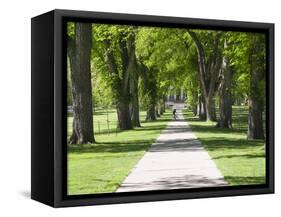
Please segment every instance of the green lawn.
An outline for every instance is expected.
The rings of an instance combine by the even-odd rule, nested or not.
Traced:
[[[94,133],[97,134],[109,134],[116,133],[116,129],[118,132],[117,125],[117,114],[115,109],[102,109],[104,110],[99,109],[94,112],[94,116],[93,120],[94,122]],[[72,130],[72,123],[73,119],[72,114],[69,114],[68,117],[68,138],[71,134]]]
[[[96,137],[97,144],[91,144],[75,146],[68,146],[68,194],[71,195],[80,194],[103,193],[114,192],[129,173],[134,166],[141,158],[153,142],[159,135],[162,129],[164,129],[171,118],[171,111],[169,111],[156,121],[150,122],[144,122],[145,112],[141,112],[142,127],[127,131],[119,132],[116,133],[116,124],[110,125],[110,128],[112,133],[108,134],[107,129],[107,124],[103,127],[100,126],[100,132],[99,135],[96,127],[95,128]],[[94,116],[95,127],[97,125],[98,121],[103,122],[107,120],[107,111],[97,111]],[[112,123],[116,123],[116,114],[115,110],[109,110],[109,119]],[[71,135],[72,117],[68,117],[68,135]]]
[[[194,117],[191,112],[187,111],[185,112],[185,116],[193,131],[206,149],[224,176],[225,180],[231,185],[261,184],[265,183],[265,148],[264,141],[258,140],[247,140],[247,117],[248,113],[246,107],[233,107],[233,129],[224,129],[216,128],[214,122],[203,122],[198,120],[198,118]]]
[[[157,137],[171,119],[171,111],[167,111],[163,116],[156,121],[150,122],[144,122],[145,112],[141,112],[142,127],[127,131],[116,131],[116,124],[117,118],[115,109],[110,110],[96,111],[94,115],[95,132],[96,144],[91,144],[75,146],[68,146],[68,194],[72,195],[79,194],[106,193],[115,191]],[[215,123],[200,121],[187,110],[184,114],[193,131],[204,146],[230,185],[237,185],[258,184],[265,183],[265,156],[264,141],[258,140],[247,140],[246,136],[247,128],[247,117],[248,113],[246,107],[233,107],[233,129],[221,129],[215,127]],[[68,117],[68,137],[71,133],[72,127],[72,117]],[[107,119],[110,120],[109,129],[108,131]],[[97,124],[101,125],[98,130]]]

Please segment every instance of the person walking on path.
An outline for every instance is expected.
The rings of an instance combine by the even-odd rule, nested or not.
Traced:
[[[174,107],[173,112],[173,118],[176,119],[176,109]]]

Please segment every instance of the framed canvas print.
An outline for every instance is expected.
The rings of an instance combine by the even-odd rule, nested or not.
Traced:
[[[274,24],[137,15],[61,10],[55,10],[32,19],[32,199],[57,207],[196,198],[274,193]]]

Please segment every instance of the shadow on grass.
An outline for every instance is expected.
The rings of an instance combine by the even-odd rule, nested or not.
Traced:
[[[257,154],[246,154],[230,155],[224,155],[217,157],[213,157],[213,159],[217,159],[230,158],[249,158],[247,159],[256,158],[264,158],[265,156],[265,154],[261,153]]]
[[[154,130],[152,131],[156,130],[160,130],[165,129],[166,125],[167,124],[161,124],[163,125],[149,126],[143,126],[135,129],[133,130],[140,131],[147,131]]]
[[[68,145],[68,152],[71,153],[79,154],[88,153],[106,153],[104,152],[113,153],[120,153],[125,152],[129,153],[130,152],[143,151],[147,150],[150,145],[150,144],[154,142],[154,140],[135,140],[137,141],[123,142],[96,142],[95,144],[75,145]]]
[[[201,120],[196,116],[188,116],[188,114],[186,113],[184,113],[185,118],[186,116],[186,121],[190,122],[188,121],[193,122],[201,122]]]
[[[161,122],[167,122],[172,120],[172,117],[164,117],[166,118],[162,117],[156,120],[151,120],[145,121],[147,120],[142,120],[141,123],[146,123]]]
[[[234,107],[232,108],[233,112],[232,117],[232,122],[234,129],[239,129],[240,132],[240,130],[243,132],[247,131],[248,119],[248,112],[247,108],[240,108]],[[194,116],[191,112],[185,111],[184,110],[184,114],[185,116],[187,121],[194,122],[201,122],[201,121],[198,116]],[[217,117],[219,117],[219,114],[217,114]],[[203,120],[202,122],[204,122]]]
[[[207,138],[200,138],[200,140],[207,149],[211,151],[217,150],[222,149],[220,150],[229,149],[240,149],[238,150],[244,149],[248,149],[249,147],[253,148],[260,147],[264,147],[263,141],[255,140],[235,139],[221,137],[219,138],[215,138],[209,137]]]
[[[118,129],[110,128],[109,130],[107,129],[100,130],[100,132],[97,130],[94,131],[95,135],[103,135],[110,134],[110,135],[122,132],[120,129]]]
[[[256,177],[248,176],[244,177],[242,176],[224,176],[225,180],[231,185],[249,185],[260,184],[264,184],[266,183],[265,178],[265,176],[254,176]]]
[[[215,126],[206,125],[200,126],[190,123],[189,124],[193,130],[193,131],[207,133],[216,134],[233,133],[245,133],[246,129],[245,127],[245,129],[239,128],[241,129],[233,128],[219,128]],[[189,121],[189,119],[186,120]]]

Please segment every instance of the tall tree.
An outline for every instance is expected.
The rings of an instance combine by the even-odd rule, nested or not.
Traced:
[[[192,111],[195,117],[197,114],[200,118],[200,120],[206,120],[206,116],[203,115],[203,113],[204,109],[202,109],[203,103],[201,97],[199,70],[198,63],[196,48],[195,47],[192,43],[191,38],[190,41],[190,45],[186,47],[188,51],[188,56],[186,57],[187,61],[187,63],[185,67],[186,68],[184,84],[184,88],[186,92],[187,96],[186,102]],[[185,43],[187,43],[186,40],[188,39],[184,39]]]
[[[199,120],[206,121],[206,108],[205,99],[201,93],[199,93],[198,98],[198,109],[197,113],[198,113]]]
[[[135,127],[141,127],[139,113],[139,92],[138,88],[139,82],[139,68],[136,57],[135,50],[135,35],[131,35],[129,40],[132,40],[132,43],[130,43],[133,57],[133,65],[131,73],[131,77],[130,81],[131,81],[130,85],[131,99],[130,109],[132,125]]]
[[[134,128],[133,127],[131,116],[130,106],[132,98],[130,85],[134,84],[131,81],[133,73],[137,73],[135,72],[136,67],[134,41],[134,34],[135,29],[133,27],[101,24],[97,27],[95,36],[97,41],[102,43],[104,53],[104,57],[100,59],[104,61],[106,68],[107,80],[112,90],[113,98],[117,109],[118,123],[118,127],[122,130],[126,130]]]
[[[248,139],[264,139],[264,132],[262,115],[263,113],[265,97],[265,74],[266,62],[265,35],[260,33],[236,33],[232,32],[228,34],[228,41],[230,46],[227,47],[227,56],[231,65],[235,71],[233,78],[235,81],[233,87],[234,93],[236,98],[243,98],[244,103],[249,106],[248,125]]]
[[[157,86],[155,74],[153,70],[154,69],[150,69],[142,63],[141,64],[141,73],[143,85],[142,84],[143,100],[144,106],[147,111],[146,118],[146,120],[156,120],[157,118],[156,108],[157,104]]]
[[[206,114],[207,120],[214,121],[216,120],[215,102],[214,99],[215,89],[221,65],[222,58],[220,46],[220,40],[222,33],[218,31],[213,32],[211,31],[206,31],[197,33],[197,32],[191,30],[187,30],[189,34],[193,40],[197,50],[199,68],[200,76],[200,81],[204,98],[206,110]]]
[[[219,119],[217,125],[218,127],[225,128],[232,128],[232,87],[231,89],[232,83],[233,73],[233,69],[230,65],[228,57],[224,55],[222,65],[220,76],[219,95]],[[224,49],[228,48],[227,47],[227,43],[226,38],[224,44]]]
[[[93,123],[92,100],[91,71],[90,66],[91,57],[92,37],[92,28],[91,24],[87,23],[76,23],[74,27],[74,37],[69,36],[68,39],[67,49],[70,65],[71,74],[72,90],[73,114],[73,131],[69,141],[70,144],[80,144],[91,143],[95,142],[93,131]]]
[[[252,34],[251,37],[249,57],[250,69],[250,76],[249,99],[249,105],[248,128],[248,139],[264,139],[263,121],[262,116],[263,109],[264,105],[263,98],[264,100],[264,88],[265,66],[265,39],[264,35],[260,34]]]
[[[121,75],[121,79],[119,76],[118,67],[112,50],[110,49],[111,43],[107,38],[104,42],[107,51],[105,53],[106,59],[110,73],[112,74],[112,81],[113,89],[115,89],[117,98],[116,102],[117,104],[118,125],[120,129],[124,130],[131,129],[133,128],[131,122],[129,106],[130,100],[129,76],[129,70],[127,70],[128,66],[127,67],[128,61],[128,57],[126,53],[122,55],[123,66]],[[124,46],[121,52],[126,52],[126,48]]]

